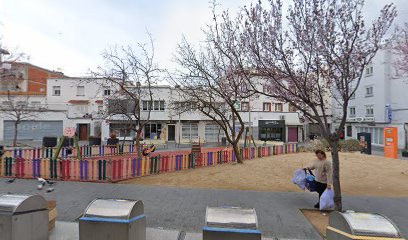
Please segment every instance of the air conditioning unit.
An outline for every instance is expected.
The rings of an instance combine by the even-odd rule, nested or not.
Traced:
[[[280,119],[279,117],[280,120],[285,120],[285,115],[280,115]]]

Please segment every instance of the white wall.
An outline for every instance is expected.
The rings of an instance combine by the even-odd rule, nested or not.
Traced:
[[[355,99],[351,100],[349,106],[356,108],[356,117],[366,117],[365,105],[374,105],[374,121],[370,125],[367,123],[359,123],[355,121],[351,121],[347,123],[353,127],[353,138],[356,138],[357,134],[357,127],[377,128],[392,127],[398,127],[399,144],[399,148],[404,148],[406,139],[404,128],[404,124],[408,124],[408,77],[402,77],[395,68],[393,64],[394,58],[395,56],[388,50],[380,50],[373,60],[372,64],[373,70],[373,74],[369,76],[364,75],[359,88],[356,93]],[[388,122],[388,117],[386,113],[386,105],[390,105],[392,109],[392,122]],[[373,86],[374,93],[372,97],[366,97],[366,86]]]

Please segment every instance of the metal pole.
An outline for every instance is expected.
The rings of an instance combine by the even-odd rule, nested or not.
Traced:
[[[249,131],[250,135],[252,135],[251,116],[251,105],[250,96],[249,98],[248,105],[249,119]]]
[[[181,113],[179,108],[179,117],[178,121],[179,129],[179,134],[178,139],[179,137],[178,141],[179,139],[178,143],[180,146],[181,141]],[[179,103],[181,107],[181,101],[180,90],[178,90],[179,96]]]

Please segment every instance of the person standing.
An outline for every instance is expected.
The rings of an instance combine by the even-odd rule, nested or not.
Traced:
[[[315,150],[316,158],[317,158],[310,167],[306,169],[314,170],[315,180],[315,188],[319,195],[319,201],[314,205],[315,209],[320,207],[320,198],[323,193],[326,189],[326,188],[331,189],[332,187],[332,165],[331,161],[327,160],[325,151],[320,150]]]

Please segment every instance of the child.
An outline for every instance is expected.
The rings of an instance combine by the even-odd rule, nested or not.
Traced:
[[[317,158],[311,166],[306,169],[315,170],[315,188],[319,195],[319,199],[318,203],[314,205],[315,208],[319,208],[320,197],[326,189],[326,188],[331,189],[332,187],[332,163],[326,159],[326,154],[324,151],[320,150],[316,150],[315,153]]]

